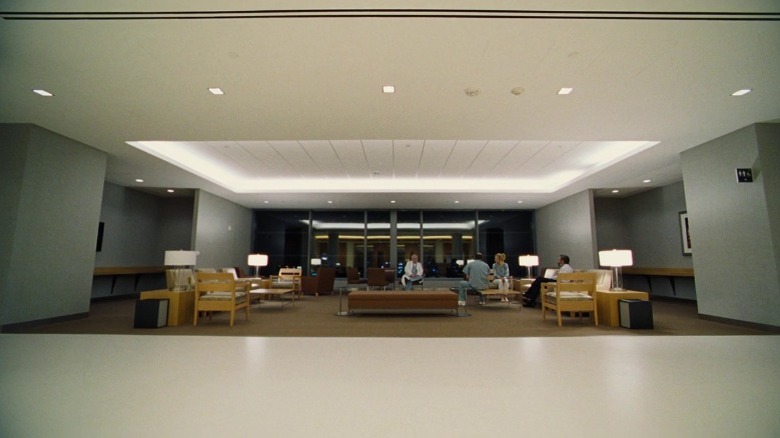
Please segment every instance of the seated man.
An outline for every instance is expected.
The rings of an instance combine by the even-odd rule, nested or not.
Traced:
[[[540,293],[542,283],[547,282],[556,282],[558,273],[570,273],[574,272],[573,268],[569,265],[570,259],[567,255],[560,255],[559,257],[558,264],[559,268],[556,274],[551,278],[546,278],[542,276],[537,277],[526,292],[525,291],[524,297],[526,301],[523,305],[525,307],[536,307],[536,301]]]
[[[423,279],[424,270],[422,264],[419,262],[417,253],[412,253],[410,256],[410,260],[406,264],[404,269],[404,273],[402,280],[405,286],[405,290],[410,290],[415,282],[421,282]]]
[[[475,255],[475,260],[467,264],[463,269],[463,274],[464,280],[460,281],[458,285],[459,300],[458,303],[459,306],[465,306],[467,293],[469,289],[481,290],[489,288],[488,275],[491,268],[482,260],[483,256],[480,252]],[[480,296],[480,302],[484,304],[484,296]]]

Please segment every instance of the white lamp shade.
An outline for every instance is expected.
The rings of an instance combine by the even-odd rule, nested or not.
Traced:
[[[518,265],[523,266],[538,266],[539,264],[539,257],[536,255],[523,255],[518,257]]]
[[[318,266],[322,264],[322,259],[320,258],[312,258],[310,262],[312,266]]]
[[[464,266],[464,260],[460,259],[458,259],[457,261],[456,259],[456,264],[459,266]]]
[[[196,264],[197,251],[171,250],[165,251],[164,266],[192,266]]]
[[[614,249],[610,250],[599,251],[599,261],[600,265],[614,267],[631,266],[633,265],[632,250],[622,250]]]
[[[249,254],[247,264],[250,266],[268,266],[268,255],[264,254]]]

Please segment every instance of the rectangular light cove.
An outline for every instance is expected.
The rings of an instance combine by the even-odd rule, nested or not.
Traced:
[[[560,95],[566,95],[570,94],[573,90],[573,88],[561,88],[558,92],[557,94]]]
[[[42,89],[33,89],[32,91],[37,94],[43,96],[47,97],[51,97],[54,95]]]
[[[224,91],[219,88],[208,88],[209,92],[214,95],[224,95]]]
[[[383,93],[387,94],[391,94],[395,92],[395,87],[391,85],[386,85],[382,87],[382,89]]]

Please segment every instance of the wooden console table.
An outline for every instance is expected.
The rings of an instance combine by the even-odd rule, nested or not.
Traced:
[[[619,326],[619,316],[618,301],[622,299],[637,299],[646,301],[649,300],[649,295],[647,292],[626,290],[620,291],[597,290],[595,294],[597,302],[597,307],[599,322],[604,325],[615,327]]]
[[[168,314],[168,326],[176,326],[187,323],[192,323],[194,316],[194,291],[170,291],[165,288],[160,290],[144,291],[140,293],[140,300],[151,299],[169,299]]]

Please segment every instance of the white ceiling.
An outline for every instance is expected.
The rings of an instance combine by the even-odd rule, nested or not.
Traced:
[[[602,195],[622,196],[682,179],[678,153],[745,126],[780,119],[780,3],[773,1],[705,1],[673,2],[559,1],[554,4],[525,1],[399,1],[389,10],[386,2],[265,1],[223,2],[195,1],[81,1],[0,2],[0,123],[34,123],[108,153],[107,181],[148,190],[200,188],[252,208],[537,208],[588,188]],[[173,141],[165,147],[204,152],[212,165],[223,161],[231,176],[245,177],[244,182],[215,178],[216,168],[182,168],[127,143]],[[628,152],[619,142],[640,142],[640,151]],[[741,98],[729,95],[742,87],[754,90]],[[39,87],[55,94],[44,98],[30,92]],[[575,88],[569,96],[556,95],[561,86]],[[396,94],[382,94],[382,85],[395,85]],[[211,96],[208,87],[222,87],[224,96]],[[561,172],[572,172],[566,183],[556,178]]]

